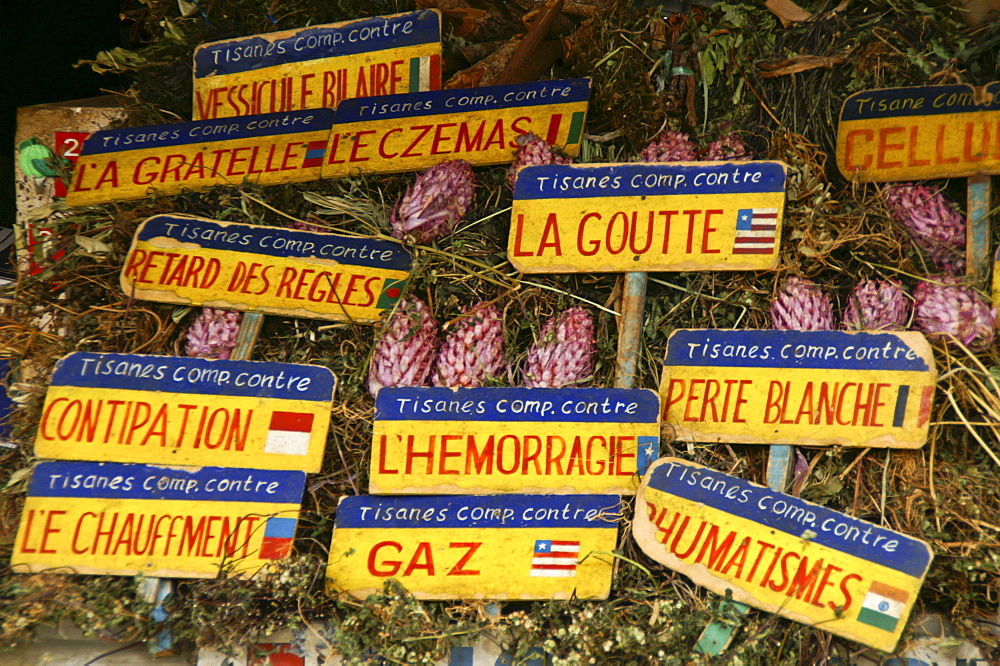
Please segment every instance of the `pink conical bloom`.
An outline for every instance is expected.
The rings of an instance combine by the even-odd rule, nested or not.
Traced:
[[[242,317],[241,312],[205,307],[188,329],[186,337],[185,354],[190,357],[213,359],[229,359],[235,344]]]
[[[329,229],[325,227],[319,226],[315,223],[321,223],[324,221],[310,214],[305,221],[303,221],[296,219],[291,221],[288,225],[289,228],[299,230],[321,233],[329,233]]]
[[[463,160],[453,160],[436,165],[421,173],[396,204],[391,217],[392,236],[399,239],[410,237],[417,243],[427,243],[452,232],[457,224],[466,214],[474,201],[475,179],[471,165]]]
[[[772,303],[771,312],[772,324],[775,329],[782,330],[816,331],[835,330],[833,309],[830,297],[822,291],[820,287],[811,281],[793,276],[787,279],[781,291]]]
[[[910,303],[899,282],[892,280],[868,280],[857,284],[848,300],[842,324],[846,330],[877,330],[898,331],[906,328],[910,310]]]
[[[373,397],[382,387],[422,386],[426,384],[438,346],[438,325],[424,302],[415,297],[408,297],[400,301],[390,320],[386,324],[381,337],[376,344],[368,373],[368,388]]]
[[[966,227],[964,218],[941,192],[927,186],[908,183],[900,183],[886,187],[883,196],[891,216],[908,230],[915,243],[927,256],[933,262],[951,274],[957,274],[964,270],[965,261]]]
[[[639,161],[643,162],[658,163],[689,161],[697,160],[697,149],[688,134],[676,131],[669,131],[660,135],[646,146],[640,154]]]
[[[751,150],[738,134],[734,133],[730,133],[717,140],[712,142],[706,150],[704,159],[712,161],[733,160],[753,160],[753,154]]]
[[[519,135],[515,140],[518,145],[513,161],[508,171],[508,183],[512,191],[515,186],[518,172],[523,168],[529,166],[555,164],[572,164],[573,160],[563,155],[547,141],[532,133]]]
[[[993,343],[997,321],[997,309],[990,309],[978,292],[953,278],[943,277],[938,279],[943,285],[922,282],[914,289],[914,325],[930,338],[945,338],[953,336],[974,351],[984,351]]]
[[[525,386],[531,388],[559,388],[578,385],[593,374],[596,349],[594,335],[594,322],[592,317],[584,308],[572,308],[549,319],[544,326],[539,337],[529,351],[525,364],[524,377]]]
[[[486,379],[499,375],[505,366],[503,350],[503,322],[499,311],[494,305],[479,304],[467,309],[455,328],[447,337],[438,356],[436,368],[432,378],[433,384],[440,387],[479,387]]]

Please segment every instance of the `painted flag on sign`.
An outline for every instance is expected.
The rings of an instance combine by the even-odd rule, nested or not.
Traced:
[[[304,168],[321,167],[326,148],[326,140],[306,143],[306,151],[302,166]]]
[[[439,90],[441,89],[441,64],[439,55],[429,55],[431,56],[415,57],[410,59],[409,68],[410,66],[409,93]]]
[[[878,582],[873,582],[862,604],[857,621],[890,632],[894,631],[905,609],[909,596],[909,592]]]
[[[575,577],[577,562],[580,550],[580,541],[536,540],[533,555],[530,576],[535,577]]]
[[[258,556],[261,559],[275,560],[284,558],[290,551],[298,521],[293,518],[269,517],[266,522],[264,534]]]
[[[742,209],[738,211],[736,231],[733,254],[773,254],[776,238],[778,208],[760,208],[758,209]]]
[[[291,455],[307,455],[314,417],[312,413],[274,411],[272,415],[268,433],[265,442],[264,451],[268,453],[277,453]]]
[[[580,139],[585,119],[585,112],[574,112],[569,119],[569,128],[567,138],[565,142],[566,145],[578,143]],[[545,139],[550,145],[557,145],[559,132],[564,123],[564,114],[557,113],[552,115]]]

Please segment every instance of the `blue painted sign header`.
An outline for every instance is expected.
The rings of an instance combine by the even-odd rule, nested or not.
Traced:
[[[968,84],[906,87],[860,91],[848,97],[843,104],[840,120],[845,121],[965,113],[1000,110],[1000,82],[993,82],[985,86],[984,95],[978,98],[974,88]]]

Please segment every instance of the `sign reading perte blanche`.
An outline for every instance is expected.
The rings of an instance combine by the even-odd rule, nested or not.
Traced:
[[[779,162],[746,162],[655,164],[638,163],[607,165],[549,165],[529,167],[519,171],[515,189],[507,257],[517,269],[527,273],[713,270],[768,270],[777,264],[785,191],[785,165]]]
[[[669,458],[653,463],[637,494],[633,536],[646,555],[718,594],[732,593],[732,599],[888,652],[895,648],[933,558],[931,548],[924,542],[771,489],[680,459]]]
[[[244,577],[289,553],[294,537],[305,480],[305,472],[202,467],[194,468],[84,462],[41,462],[34,468],[11,560],[11,568],[18,573],[42,572],[208,578],[218,576],[222,567]]]
[[[812,332],[765,330],[702,330],[676,330],[669,338],[660,389],[663,422],[672,426],[681,441],[919,448],[927,441],[931,403],[937,376],[931,349],[923,335],[916,332]]]
[[[363,238],[216,221],[177,215],[157,215],[143,222],[136,231],[120,280],[124,293],[146,300],[341,321],[374,322],[399,299],[409,273],[412,258],[400,243]]]
[[[60,359],[53,372],[35,442],[35,452],[41,457],[58,459],[294,470],[316,473],[320,470],[328,431],[335,379],[329,368],[310,365],[104,353],[74,352]]]
[[[377,393],[369,490],[376,494],[485,494],[493,492],[580,493],[634,493],[644,469],[659,455],[659,399],[654,391],[640,389],[450,388],[384,388]]]
[[[617,495],[493,495],[489,496],[355,496],[343,498],[338,506],[327,572],[329,593],[346,592],[360,599],[381,591],[389,577],[397,580],[418,599],[604,599],[609,596],[614,558],[606,554],[615,548],[621,501]]]

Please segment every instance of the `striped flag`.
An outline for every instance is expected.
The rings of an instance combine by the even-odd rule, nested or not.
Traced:
[[[906,591],[878,582],[873,582],[862,604],[857,621],[889,632],[894,631],[905,610],[909,595]]]
[[[585,121],[585,112],[575,112],[570,116],[568,124],[568,132],[564,146],[578,143],[581,139],[583,126]],[[552,115],[546,135],[545,140],[552,145],[560,145],[559,138],[559,134],[562,127],[568,123],[564,122],[564,114],[557,113]]]
[[[735,239],[733,254],[774,254],[777,226],[777,208],[760,208],[758,209],[741,209],[738,213]]]
[[[307,168],[321,166],[327,145],[325,140],[302,144],[306,147],[306,151],[302,167]]]
[[[307,455],[314,418],[314,414],[308,413],[274,411],[272,415],[270,424],[264,447],[264,452],[292,455]]]
[[[259,559],[275,560],[284,558],[290,551],[296,528],[297,520],[293,518],[269,517],[265,525],[264,535],[258,555]]]
[[[409,66],[409,85],[408,92],[417,92],[441,90],[441,64],[439,55],[429,55],[431,56],[415,57],[410,59]]]
[[[530,576],[535,577],[575,577],[580,547],[580,541],[536,540],[533,555]]]

